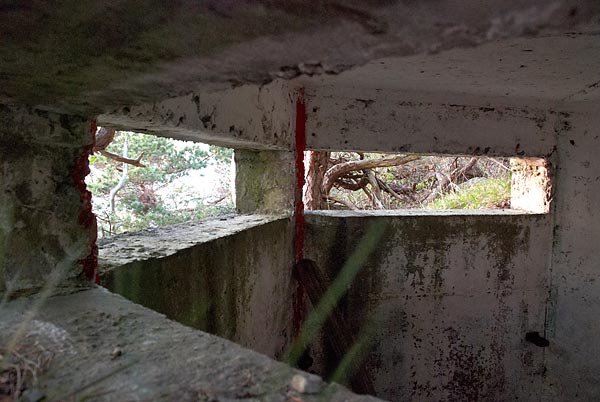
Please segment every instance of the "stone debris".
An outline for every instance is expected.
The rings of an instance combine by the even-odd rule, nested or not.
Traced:
[[[290,382],[290,387],[294,390],[300,393],[305,394],[316,394],[321,392],[324,386],[324,382],[318,376],[306,374],[298,374],[293,376]]]

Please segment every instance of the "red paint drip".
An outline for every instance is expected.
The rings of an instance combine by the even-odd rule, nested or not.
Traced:
[[[303,259],[304,237],[304,206],[302,196],[305,180],[304,157],[304,153],[306,146],[306,108],[304,98],[304,90],[300,89],[296,104],[296,133],[295,138],[296,160],[296,183],[295,206],[295,258],[297,262]]]
[[[295,262],[297,263],[303,259],[304,243],[304,206],[302,196],[305,179],[304,158],[304,153],[306,146],[306,108],[304,96],[304,89],[300,88],[296,103],[295,143],[296,157],[296,180],[295,203],[295,230],[294,234],[295,252]],[[293,301],[293,324],[294,338],[299,335],[301,325],[305,316],[306,297],[304,288],[298,285],[296,291]]]
[[[99,284],[100,280],[98,269],[98,248],[96,243],[97,237],[97,223],[96,218],[92,210],[92,193],[86,189],[85,177],[90,173],[89,164],[89,156],[92,153],[95,141],[95,135],[97,127],[96,121],[92,120],[90,129],[93,140],[91,144],[83,148],[83,154],[77,158],[72,176],[74,182],[80,193],[80,200],[82,204],[82,210],[79,215],[78,220],[79,224],[89,232],[91,240],[89,255],[78,262],[82,267],[82,271],[86,278]]]

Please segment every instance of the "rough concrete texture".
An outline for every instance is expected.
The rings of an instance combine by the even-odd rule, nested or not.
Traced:
[[[365,360],[367,370],[372,374],[377,396],[391,400],[454,401],[472,401],[537,400],[545,373],[544,350],[525,341],[526,333],[532,331],[543,333],[548,289],[547,277],[551,253],[552,220],[549,215],[456,214],[443,216],[435,214],[374,216],[311,212],[306,215],[306,257],[312,259],[331,280],[336,277],[371,225],[385,226],[384,234],[342,299],[339,309],[358,339],[364,334],[370,338],[365,342],[372,347]],[[328,361],[328,348],[323,344],[313,346],[317,373],[329,375],[338,362]]]
[[[597,31],[585,31],[576,33],[496,41],[476,48],[452,50],[438,54],[378,60],[334,77],[318,77],[300,80],[306,88],[307,106],[307,149],[348,150],[508,156],[551,156],[557,143],[555,125],[562,115],[583,102],[597,102],[600,98],[598,87],[600,80],[600,44]]]
[[[124,401],[256,401],[289,402],[302,400],[307,402],[327,400],[336,401],[378,401],[372,397],[354,395],[338,385],[314,387],[315,394],[301,393],[294,389],[292,379],[298,375],[307,378],[312,384],[321,382],[309,374],[303,373],[225,340],[178,324],[157,313],[130,302],[101,288],[97,288],[66,295],[51,297],[40,304],[35,298],[23,298],[3,306],[0,318],[0,349],[12,345],[22,352],[43,351],[52,356],[50,367],[39,375],[37,384],[27,383],[31,390],[36,389],[49,400]]]
[[[395,312],[411,308],[426,318],[399,316],[389,332],[390,340],[416,333],[412,343],[391,345],[383,339],[384,350],[405,352],[423,364],[412,369],[409,360],[399,353],[389,372],[406,372],[408,377],[393,376],[408,394],[447,395],[448,400],[522,396],[548,401],[599,400],[597,377],[600,370],[599,328],[598,233],[599,170],[596,155],[600,92],[598,30],[599,3],[595,0],[520,0],[467,2],[460,0],[425,2],[384,0],[364,2],[349,0],[310,2],[288,0],[177,2],[86,2],[65,0],[57,1],[0,4],[0,105],[36,105],[39,110],[89,117],[97,113],[110,113],[105,122],[128,127],[258,149],[289,147],[291,94],[298,85],[307,87],[307,148],[546,157],[557,168],[552,216],[484,216],[410,217],[410,228],[423,236],[414,239],[400,230],[394,233],[416,253],[402,257],[403,245],[392,241],[400,265],[412,262],[408,274],[385,269],[399,264],[383,257],[368,269],[396,273],[396,283],[408,299],[400,302],[394,289],[386,293]],[[3,281],[12,280],[16,268],[28,281],[27,287],[39,287],[51,266],[70,265],[84,254],[90,234],[73,223],[81,205],[67,173],[87,142],[75,126],[84,119],[63,118],[53,113],[8,111],[1,106],[2,198],[0,253]],[[181,327],[161,320],[155,328],[153,312],[128,326],[89,312],[102,310],[109,295],[86,302],[72,295],[49,307],[47,321],[59,326],[72,317],[82,317],[82,324],[64,323],[74,334],[73,346],[91,351],[61,368],[51,380],[71,390],[77,375],[102,375],[105,340],[93,332],[107,332],[107,342],[121,335],[143,355],[152,369],[127,372],[109,386],[143,395],[154,378],[170,396],[182,389],[159,359],[178,359],[178,378],[189,385],[204,374],[180,356],[189,356],[189,345],[178,342]],[[263,174],[269,163],[264,163],[247,177],[265,194],[255,194],[246,209],[257,210],[263,200],[281,200],[275,188],[277,175]],[[543,326],[541,308],[546,310],[545,332],[550,342],[540,358],[538,349],[522,342],[522,331]],[[224,400],[244,397],[227,393],[229,363],[216,353],[202,358],[224,377],[216,388]],[[356,321],[380,299],[349,299],[345,303],[356,311]],[[9,303],[9,315],[16,322],[28,301]],[[457,240],[437,230],[451,224],[465,231]],[[294,176],[281,167],[281,182],[287,190]],[[479,287],[460,277],[461,269],[475,275]],[[176,280],[185,282],[189,275],[180,262]],[[286,88],[270,81],[296,77]],[[475,234],[482,244],[470,244],[465,234]],[[547,260],[537,245],[553,247]],[[540,294],[549,280],[548,301]],[[161,340],[150,348],[155,329]],[[426,224],[429,220],[448,219],[447,223]],[[154,387],[148,399],[160,399]],[[475,267],[490,266],[486,271],[466,270]],[[259,302],[269,306],[269,292]],[[548,234],[554,217],[554,239]],[[322,74],[323,80],[302,77]],[[447,266],[441,276],[433,269]],[[434,328],[439,319],[448,326]]]
[[[574,26],[597,18],[599,7],[595,0],[485,0],[474,4],[463,0],[431,2],[384,0],[361,2],[350,0],[329,0],[309,2],[299,0],[203,1],[181,0],[160,5],[148,0],[132,3],[61,0],[53,4],[37,3],[30,4],[10,3],[2,6],[0,17],[0,35],[4,41],[0,53],[0,98],[2,102],[36,105],[65,112],[77,112],[87,116],[129,105],[155,101],[189,93],[201,85],[226,86],[248,83],[262,84],[277,78],[291,78],[300,74],[319,74],[334,73],[381,57],[410,55],[479,44],[498,38],[535,34],[557,29],[568,30]]]
[[[408,57],[382,58],[334,76],[318,76],[298,80],[309,86],[319,88],[336,87],[341,91],[353,88],[377,88],[381,91],[401,91],[409,99],[417,95],[434,97],[451,104],[458,95],[467,104],[485,106],[486,102],[511,106],[540,106],[555,103],[598,99],[600,93],[591,91],[600,78],[600,73],[595,67],[600,56],[597,25],[562,33],[497,40],[475,47],[453,49],[433,54],[421,54]]]
[[[59,282],[82,275],[82,266],[77,262],[88,256],[96,230],[95,226],[86,228],[81,218],[87,207],[76,179],[77,160],[86,154],[85,147],[91,145],[92,139],[88,124],[80,119],[30,109],[0,107],[0,292],[15,293],[36,290],[51,282],[56,286]]]
[[[510,162],[511,170],[511,208],[534,213],[549,213],[552,197],[552,185],[549,172],[549,167],[546,160],[535,158],[511,158]]]
[[[282,216],[252,214],[254,215],[227,215],[222,217],[171,225],[159,228],[150,228],[135,232],[131,232],[100,239],[98,243],[101,250],[99,254],[99,265],[103,273],[126,264],[151,259],[169,257],[179,252],[210,241],[233,235],[243,230],[266,224],[284,218]]]
[[[594,112],[576,113],[566,116],[556,128],[559,133],[558,160],[555,185],[554,206],[556,217],[551,276],[551,290],[547,316],[547,333],[551,344],[545,354],[548,369],[546,375],[546,401],[594,401],[600,399],[600,387],[598,381],[600,370],[600,344],[597,340],[600,333],[598,314],[600,307],[600,282],[598,278],[600,255],[598,244],[600,237],[600,213],[597,207],[600,203],[600,191],[598,185],[600,178],[600,163],[597,151],[600,145],[600,119],[596,107]]]
[[[286,81],[278,80],[271,84],[262,86],[246,85],[225,91],[200,91],[185,96],[172,98],[162,102],[128,107],[109,114],[99,115],[98,120],[100,125],[105,126],[125,127],[132,130],[166,136],[182,140],[200,141],[228,147],[259,149],[291,149],[293,140],[295,94]]]
[[[239,214],[258,213],[274,213],[291,212],[294,208],[294,198],[296,186],[295,165],[295,153],[287,151],[256,151],[236,149],[234,153],[236,172],[235,180],[236,200],[236,209]]]
[[[278,218],[263,216],[239,216],[223,220],[213,220],[172,226],[111,237],[100,242],[100,267],[103,272],[101,284],[111,290],[183,324],[221,336],[272,357],[281,357],[291,340],[291,271],[293,256],[290,218]]]
[[[545,156],[552,152],[555,142],[552,125],[557,111],[570,109],[564,105],[599,99],[600,72],[596,67],[600,60],[600,42],[596,31],[583,28],[581,32],[495,41],[475,48],[456,49],[438,53],[375,60],[363,66],[332,76],[301,77],[288,83],[281,81],[260,87],[248,85],[230,90],[215,91],[203,96],[195,93],[154,104],[130,107],[100,117],[105,124],[123,125],[178,138],[194,139],[249,148],[266,149],[270,148],[293,149],[291,110],[298,87],[304,87],[307,101],[307,145],[309,149],[393,152],[403,151],[444,153]]]
[[[412,99],[398,91],[389,92],[370,89],[337,90],[332,87],[314,93],[307,89],[307,148],[323,150],[349,150],[379,152],[401,152],[502,156],[547,156],[551,154],[556,143],[553,124],[556,115],[546,110],[527,107],[512,108],[487,104],[439,103]]]

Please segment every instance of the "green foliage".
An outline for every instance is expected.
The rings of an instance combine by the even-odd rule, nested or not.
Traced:
[[[431,177],[419,182],[415,185],[415,189],[417,190],[421,190],[426,188],[430,188],[433,183],[434,183],[435,179],[435,177]],[[404,180],[401,184],[405,184]]]
[[[219,206],[204,206],[202,199],[196,196],[181,185],[174,185],[175,180],[186,175],[189,171],[206,167],[210,158],[220,164],[232,156],[232,150],[212,146],[208,153],[202,145],[182,142],[166,138],[136,133],[120,132],[106,150],[117,155],[122,155],[124,143],[128,141],[128,158],[134,159],[143,154],[141,161],[145,167],[128,166],[127,179],[124,186],[116,195],[114,213],[110,207],[110,192],[118,184],[122,177],[123,164],[98,154],[91,157],[92,176],[87,186],[93,194],[94,210],[98,218],[100,236],[142,229],[151,226],[161,226],[233,212],[232,202]]]
[[[434,209],[470,209],[495,208],[503,205],[510,199],[511,185],[511,178],[509,174],[496,178],[483,178],[469,186],[465,186],[458,190],[441,196],[428,205],[427,208]]]
[[[212,156],[218,164],[229,164],[233,156],[233,149],[229,148],[219,147],[210,144],[209,151]]]
[[[160,205],[146,212],[134,213],[126,215],[120,225],[121,231],[138,231],[152,226],[157,227],[214,217],[234,213],[235,210],[232,204],[227,204],[223,206],[209,206],[200,208],[177,210],[172,210]]]
[[[133,190],[135,186],[141,185],[154,187],[170,183],[177,178],[183,176],[189,169],[199,169],[205,167],[208,157],[208,153],[197,146],[189,145],[176,150],[174,141],[166,138],[136,133],[119,133],[108,147],[107,151],[120,155],[123,149],[125,138],[129,137],[129,150],[128,154],[130,158],[135,158],[143,153],[144,156],[142,162],[146,167],[139,167],[129,166],[128,171],[129,182],[126,186],[127,190]],[[102,155],[95,155],[89,161],[104,171],[97,181],[90,183],[90,189],[95,194],[108,194],[113,187],[119,182],[121,174],[116,171],[121,168],[121,164],[110,160]]]

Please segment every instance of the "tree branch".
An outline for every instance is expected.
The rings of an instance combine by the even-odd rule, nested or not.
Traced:
[[[137,159],[132,159],[120,156],[104,150],[100,150],[99,152],[104,156],[110,159],[127,164],[139,167],[145,167],[145,165],[141,163],[141,158],[142,158],[144,154],[142,152]]]
[[[400,201],[404,201],[400,196],[400,195],[395,192],[393,188],[382,180],[378,178],[377,177],[377,181],[381,188],[382,189],[395,198]],[[408,194],[409,197],[414,200],[414,196],[411,195],[413,194]]]
[[[361,189],[367,185],[369,183],[368,178],[363,176],[357,181],[350,182],[344,181],[340,179],[336,181],[335,185],[348,190],[352,191],[356,191]]]
[[[379,209],[385,209],[381,192],[381,190],[374,172],[370,169],[364,169],[367,176],[369,183],[371,186],[374,197],[374,208]]]
[[[339,163],[330,168],[325,174],[322,186],[323,194],[327,195],[338,178],[350,172],[358,170],[370,169],[380,167],[398,166],[421,158],[417,155],[393,155],[375,159],[369,159]]]
[[[359,210],[355,205],[349,202],[339,198],[331,196],[327,196],[326,199],[326,200],[335,202],[341,204],[345,206],[349,209],[352,210]]]
[[[323,195],[321,191],[324,174],[327,169],[329,160],[329,153],[321,151],[308,151],[308,158],[309,161],[306,176],[306,188],[303,196],[304,200],[305,208],[309,210],[316,210],[321,209],[322,205]]]
[[[457,168],[452,172],[448,175],[436,172],[436,176],[438,184],[434,190],[422,201],[425,203],[430,203],[450,184],[460,177],[466,175],[467,172],[472,169],[479,158],[473,157],[466,165],[461,168]]]
[[[120,180],[116,186],[112,189],[109,196],[110,202],[110,208],[113,216],[115,212],[115,199],[116,195],[124,186],[127,179],[128,170],[128,166],[125,162],[123,165],[122,175]],[[128,137],[126,137],[123,146],[123,159],[127,159],[128,149]],[[99,152],[105,152],[104,150]]]

